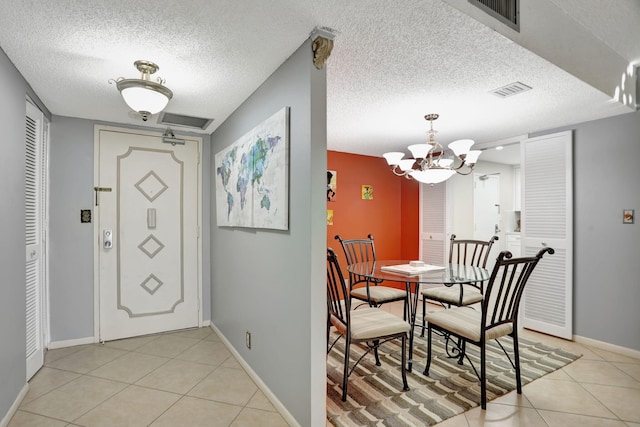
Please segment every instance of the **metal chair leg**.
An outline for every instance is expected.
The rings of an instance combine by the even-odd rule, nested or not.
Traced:
[[[343,380],[342,389],[342,400],[344,403],[347,399],[347,391],[349,371],[350,346],[350,339],[347,337],[345,337],[346,341],[345,345],[344,364]]]
[[[483,339],[480,346],[481,358],[481,380],[480,378],[481,384],[481,407],[484,411],[486,408],[487,395],[486,390],[486,343],[484,339]]]
[[[422,324],[421,337],[424,337],[426,321],[425,320],[426,302],[424,296],[422,298]]]
[[[406,334],[401,337],[402,343],[402,356],[401,360],[402,366],[401,370],[402,374],[403,386],[403,390],[406,391],[410,390],[407,382],[406,371],[406,344],[407,338]]]
[[[423,373],[424,375],[428,375],[431,362],[432,350],[432,332],[431,325],[429,324],[427,332],[427,357],[425,369]]]
[[[514,341],[513,343],[515,363],[516,376],[517,392],[518,394],[522,394],[521,370],[520,368],[519,347],[517,332],[514,326],[514,331],[512,337]]]
[[[457,363],[460,365],[464,365],[463,364],[466,348],[466,341],[461,339],[459,339],[458,342],[458,348],[460,349],[460,353],[459,358]]]

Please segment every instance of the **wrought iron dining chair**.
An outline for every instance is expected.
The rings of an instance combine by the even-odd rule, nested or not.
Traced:
[[[481,391],[481,407],[486,410],[486,384],[487,380],[486,369],[486,342],[495,339],[515,369],[516,377],[517,393],[522,394],[518,340],[518,313],[521,299],[524,288],[532,272],[545,253],[554,254],[553,248],[543,248],[535,256],[514,258],[509,251],[500,252],[486,287],[480,310],[467,306],[454,307],[449,309],[426,313],[425,318],[428,326],[427,345],[427,358],[424,374],[428,376],[432,357],[432,331],[438,331],[451,344],[457,346],[457,350],[468,360],[480,381]],[[480,375],[466,353],[467,342],[480,347]],[[502,345],[497,339],[509,335],[513,340],[514,361],[509,355]],[[448,339],[452,336],[458,338],[457,345]]]
[[[359,310],[351,311],[351,300],[348,296],[348,290],[335,253],[332,248],[327,248],[327,303],[330,322],[336,329],[339,335],[327,351],[328,353],[341,337],[345,338],[343,377],[342,390],[342,401],[346,401],[348,384],[348,378],[362,359],[372,350],[374,350],[376,365],[381,366],[377,350],[383,343],[395,339],[401,339],[401,373],[404,391],[409,390],[406,375],[406,342],[410,326],[408,322],[386,311],[371,307]],[[350,361],[351,344],[363,343],[367,345],[365,351],[349,369]]]
[[[398,289],[393,287],[380,285],[383,281],[378,279],[372,279],[368,277],[355,274],[349,272],[349,282],[350,296],[367,304],[371,307],[378,307],[385,303],[397,301],[404,301],[404,314],[406,319],[408,301],[408,296],[405,289]],[[340,235],[336,235],[335,239],[340,241],[348,265],[363,262],[372,262],[376,261],[376,255],[373,235],[369,234],[366,239],[353,239],[345,240]]]
[[[423,316],[426,311],[426,304],[427,300],[439,303],[446,307],[457,306],[465,306],[475,304],[482,300],[483,288],[483,281],[465,284],[460,284],[457,286],[440,286],[421,290],[422,300],[422,308]],[[470,266],[485,268],[493,245],[495,241],[499,240],[499,237],[494,235],[489,241],[475,240],[457,240],[455,234],[452,234],[450,240],[449,263]],[[423,317],[422,329],[421,336],[424,336],[425,328],[425,322]]]

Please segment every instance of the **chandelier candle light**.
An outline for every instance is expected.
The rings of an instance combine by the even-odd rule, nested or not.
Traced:
[[[123,98],[127,105],[133,110],[140,113],[143,121],[147,121],[150,116],[163,110],[166,106],[173,95],[172,91],[162,84],[166,81],[158,76],[157,82],[150,81],[150,76],[156,72],[159,68],[155,63],[143,60],[134,61],[134,64],[141,73],[141,79],[125,79],[121,77],[116,80],[109,80],[109,83],[115,83]]]
[[[451,142],[448,146],[460,163],[455,167],[453,159],[444,156],[444,147],[435,140],[435,132],[433,128],[433,121],[438,119],[439,114],[426,114],[425,119],[431,123],[428,133],[429,138],[426,144],[416,144],[408,146],[414,158],[403,159],[405,153],[399,152],[390,152],[383,154],[393,173],[398,176],[403,176],[409,179],[414,179],[422,183],[431,184],[443,182],[455,174],[468,175],[473,169],[481,152],[480,150],[469,150],[474,143],[472,139],[464,139]]]

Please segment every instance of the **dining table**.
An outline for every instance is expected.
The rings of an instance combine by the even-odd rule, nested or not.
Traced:
[[[484,281],[490,279],[490,272],[485,268],[456,264],[431,265],[409,260],[377,260],[375,261],[355,263],[347,266],[347,270],[353,274],[365,277],[377,282],[381,281],[403,283],[408,295],[407,301],[408,307],[405,308],[405,318],[410,324],[408,365],[407,370],[412,371],[414,333],[420,289],[420,285],[425,284],[452,286],[458,284],[467,284]],[[370,286],[375,285],[371,282]]]

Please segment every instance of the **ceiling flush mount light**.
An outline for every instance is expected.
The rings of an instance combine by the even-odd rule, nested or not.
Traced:
[[[468,139],[454,141],[448,145],[448,149],[452,151],[456,159],[458,159],[458,164],[454,165],[455,159],[446,157],[444,147],[435,140],[435,132],[433,128],[433,121],[438,119],[439,114],[428,114],[424,118],[431,123],[428,133],[429,138],[426,144],[415,144],[408,147],[414,158],[403,159],[405,153],[399,152],[391,152],[383,154],[393,173],[398,176],[403,176],[409,179],[414,179],[422,183],[433,184],[443,182],[457,173],[463,175],[469,174],[473,169],[481,152],[480,150],[469,150],[475,141]]]
[[[150,76],[160,69],[154,62],[139,60],[133,63],[141,73],[141,79],[125,79],[121,77],[116,80],[110,80],[109,83],[115,83],[124,100],[129,107],[140,114],[143,121],[147,121],[150,116],[163,110],[166,106],[173,95],[172,91],[162,84],[166,81],[158,76],[156,83],[150,80]]]

